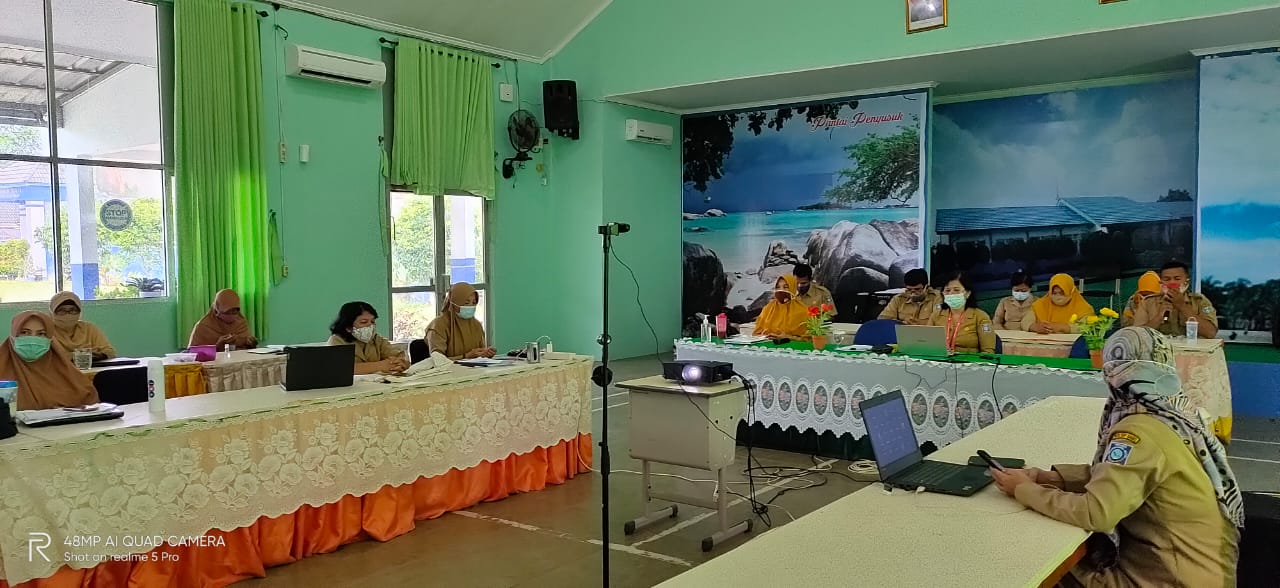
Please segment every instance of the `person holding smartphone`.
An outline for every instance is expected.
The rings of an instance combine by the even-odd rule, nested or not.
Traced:
[[[1036,468],[989,470],[1000,490],[1042,515],[1091,531],[1088,556],[1065,578],[1083,586],[1235,586],[1243,501],[1224,448],[1197,417],[1189,417],[1172,405],[1182,388],[1173,361],[1173,348],[1161,333],[1146,327],[1123,328],[1108,340],[1103,351],[1103,373],[1111,392],[1100,426],[1097,451],[1091,465],[1057,465],[1047,472]]]

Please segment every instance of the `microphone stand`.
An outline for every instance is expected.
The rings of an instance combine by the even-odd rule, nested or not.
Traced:
[[[630,224],[613,222],[598,227],[597,232],[602,236],[603,252],[603,264],[602,333],[596,341],[601,347],[601,365],[593,371],[592,381],[602,389],[602,417],[601,438],[598,444],[600,448],[602,517],[601,523],[602,545],[602,582],[605,587],[609,587],[609,558],[610,554],[609,531],[609,497],[610,456],[608,446],[608,387],[612,379],[612,373],[609,367],[609,346],[611,342],[609,331],[609,285],[610,253],[613,237],[630,231]]]

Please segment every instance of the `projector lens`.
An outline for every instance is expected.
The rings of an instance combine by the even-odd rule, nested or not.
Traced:
[[[701,381],[702,371],[700,367],[695,365],[685,365],[682,371],[682,380],[688,382],[696,382]]]

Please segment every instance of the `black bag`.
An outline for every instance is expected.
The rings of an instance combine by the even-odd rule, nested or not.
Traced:
[[[0,399],[0,439],[6,439],[15,436],[17,433],[16,425],[13,419],[10,415],[8,404],[5,400]]]

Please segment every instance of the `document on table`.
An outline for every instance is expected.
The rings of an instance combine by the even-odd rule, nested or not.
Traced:
[[[60,408],[37,410],[21,410],[16,412],[16,418],[19,423],[30,426],[67,420],[82,420],[88,417],[98,417],[118,412],[117,405],[110,403],[98,403],[79,407]]]
[[[754,336],[741,334],[730,338],[724,339],[724,344],[735,345],[750,345],[768,340],[768,337],[764,336]]]
[[[247,353],[254,354],[265,355],[280,354],[284,353],[284,346],[277,346],[273,345],[265,347],[246,350]]]
[[[513,365],[516,360],[512,358],[499,359],[497,358],[473,358],[475,359],[459,360],[456,364],[471,367],[496,367]]]

